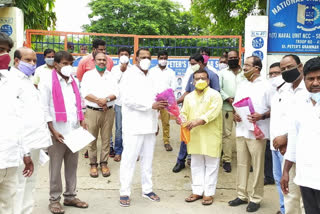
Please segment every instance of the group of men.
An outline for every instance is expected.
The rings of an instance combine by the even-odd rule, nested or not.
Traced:
[[[14,52],[13,66],[9,69],[10,58],[9,53],[14,44],[6,34],[0,33],[0,96],[5,102],[1,106],[1,114],[5,121],[2,125],[0,152],[0,209],[5,213],[31,213],[34,203],[32,195],[34,191],[38,166],[49,158],[50,198],[49,209],[54,214],[65,213],[60,201],[62,192],[64,197],[63,205],[86,209],[89,204],[76,198],[78,152],[73,153],[64,142],[66,136],[81,126],[89,131],[95,138],[87,147],[90,164],[89,175],[94,178],[99,176],[99,163],[102,176],[107,177],[111,174],[108,164],[110,154],[113,124],[115,120],[114,161],[120,162],[120,206],[130,207],[131,185],[138,158],[141,165],[142,196],[156,202],[160,202],[160,197],[153,192],[152,175],[152,165],[156,136],[159,131],[158,118],[162,120],[164,146],[166,151],[173,151],[170,142],[170,114],[166,111],[170,103],[166,100],[156,101],[156,95],[170,88],[176,90],[176,79],[174,73],[168,66],[168,52],[159,50],[157,66],[151,68],[151,52],[145,48],[140,49],[135,53],[136,61],[134,65],[130,64],[131,50],[125,46],[118,50],[119,64],[115,67],[111,58],[105,54],[106,42],[97,38],[93,42],[93,52],[80,61],[75,77],[72,65],[74,58],[69,52],[63,51],[56,52],[49,49],[44,52],[45,64],[36,69],[36,54],[32,49],[20,48]],[[280,199],[280,209],[277,213],[320,213],[320,177],[317,169],[319,144],[317,142],[320,113],[318,103],[320,99],[320,57],[311,59],[303,66],[297,55],[285,55],[279,63],[275,63],[270,66],[268,81],[261,76],[262,62],[257,56],[247,57],[241,69],[238,51],[231,51],[221,57],[218,72],[208,64],[210,52],[207,48],[201,48],[200,53],[190,56],[190,65],[182,82],[185,92],[176,102],[182,104],[181,114],[176,120],[179,125],[190,132],[190,142],[182,141],[174,172],[178,172],[185,168],[185,159],[190,155],[192,182],[192,194],[184,200],[189,203],[202,199],[202,205],[211,205],[214,200],[221,157],[223,168],[227,173],[231,172],[233,133],[236,132],[237,168],[237,198],[229,202],[230,207],[249,203],[246,208],[247,212],[254,212],[258,210],[262,201],[266,180],[265,165],[267,141],[269,141],[272,157],[273,178],[277,186]],[[62,162],[64,163],[66,187],[63,193],[61,174]],[[252,191],[248,193],[249,177],[251,166],[253,173]],[[101,146],[100,157],[98,162],[97,141],[100,132]],[[239,107],[235,104],[250,99],[249,106]],[[252,113],[245,113],[242,108],[248,108]]]

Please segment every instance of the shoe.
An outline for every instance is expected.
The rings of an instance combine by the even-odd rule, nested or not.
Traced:
[[[250,172],[253,172],[253,168],[254,167],[250,166]]]
[[[277,213],[275,214],[282,214],[282,212],[281,211],[277,211]]]
[[[230,173],[231,171],[231,163],[227,162],[224,162],[223,164],[223,168],[225,172]]]
[[[167,152],[168,151],[172,151],[173,149],[170,144],[164,144],[164,146]]]
[[[275,181],[270,179],[266,179],[265,177],[264,181],[264,185],[271,185],[275,184]]]
[[[237,206],[244,204],[247,204],[249,202],[245,201],[244,201],[237,197],[237,198],[233,200],[228,202],[229,206],[234,206],[232,207]]]
[[[247,207],[247,209],[246,207],[247,212],[255,212],[260,208],[260,204],[254,203],[255,202],[250,202]]]
[[[114,147],[110,147],[110,150],[109,157],[113,158],[115,156],[115,152],[113,148]]]
[[[89,150],[87,150],[84,155],[84,158],[89,158],[88,151]]]
[[[101,170],[103,177],[107,177],[110,176],[111,172],[110,174],[110,170],[107,165],[108,164],[101,164]]]
[[[184,164],[176,163],[176,164],[173,169],[172,171],[175,173],[177,173],[181,171],[181,170],[185,168],[185,165]]]
[[[92,166],[91,164],[90,172],[90,176],[94,178],[97,178],[99,174],[98,173],[97,165],[93,164]]]

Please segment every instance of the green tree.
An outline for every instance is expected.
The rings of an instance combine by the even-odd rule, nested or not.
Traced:
[[[91,24],[83,26],[86,31],[91,32],[105,33],[126,34],[153,35],[196,35],[201,33],[201,29],[198,25],[192,24],[193,17],[190,11],[183,11],[181,5],[170,0],[116,0],[118,1],[110,0],[92,0],[89,4],[93,12],[89,16],[91,19]]]
[[[192,12],[195,17],[194,21],[200,24],[200,26],[207,29],[210,33],[217,35],[244,35],[245,24],[245,20],[247,16],[251,13],[258,3],[260,14],[264,14],[266,10],[267,0],[193,0],[192,6],[191,8]]]
[[[56,15],[54,11],[53,12],[55,0],[15,0],[16,4],[14,5],[19,8],[23,11],[24,15],[24,24],[25,29],[38,29],[47,30],[50,28],[54,30],[55,28],[56,19]]]

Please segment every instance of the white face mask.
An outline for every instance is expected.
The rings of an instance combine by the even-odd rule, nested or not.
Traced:
[[[47,65],[52,66],[53,66],[54,62],[54,58],[46,58],[44,59]]]
[[[73,72],[73,67],[70,65],[66,66],[65,66],[61,68],[61,74],[67,77],[70,77]]]
[[[167,60],[158,60],[158,64],[161,66],[166,66],[167,64]]]
[[[228,67],[228,65],[224,63],[219,63],[218,67],[219,65],[219,70],[222,70]]]
[[[126,56],[124,55],[120,57],[119,60],[120,64],[127,64],[129,62],[129,58]]]
[[[151,60],[147,59],[142,59],[139,64],[141,69],[145,71],[146,71],[150,68],[151,62]]]
[[[272,86],[276,88],[277,87],[281,85],[281,84],[285,82],[282,77],[282,75],[279,75],[279,76],[271,78],[269,80]]]
[[[198,71],[200,69],[200,65],[198,64],[194,64],[196,65],[191,65],[191,68],[193,71],[194,72]]]

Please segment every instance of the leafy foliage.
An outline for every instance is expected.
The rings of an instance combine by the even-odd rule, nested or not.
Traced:
[[[110,0],[92,0],[89,4],[93,12],[89,16],[91,19],[91,24],[83,26],[86,31],[91,32],[105,33],[126,34],[153,35],[197,35],[201,33],[201,28],[197,25],[192,24],[193,17],[190,11],[183,11],[178,3],[175,3],[170,0],[116,0],[118,1]]]
[[[53,12],[55,0],[15,0],[16,4],[14,5],[19,8],[23,11],[24,15],[25,25],[25,29],[38,29],[47,30],[50,28],[54,30],[55,29],[56,17],[54,10]]]
[[[194,0],[191,8],[192,12],[195,17],[195,21],[199,23],[202,28],[207,28],[210,33],[217,35],[243,35],[245,27],[245,21],[246,17],[250,14],[255,7],[257,2],[262,13],[265,13],[266,8],[267,0],[204,0]]]

